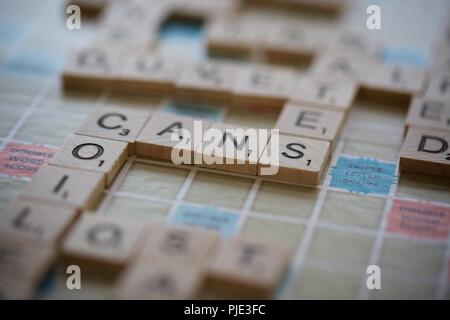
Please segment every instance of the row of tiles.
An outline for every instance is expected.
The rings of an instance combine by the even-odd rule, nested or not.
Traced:
[[[138,63],[130,62],[131,70],[133,65],[152,65],[155,57],[149,57],[148,50],[156,42],[158,29],[172,11],[182,15],[197,12],[207,20],[206,44],[211,54],[239,56],[248,58],[255,51],[264,52],[268,61],[285,63],[306,57],[315,58],[311,70],[313,75],[331,76],[339,79],[354,80],[360,87],[379,93],[387,93],[402,94],[407,96],[421,94],[424,87],[425,72],[411,68],[386,65],[377,60],[381,47],[366,36],[357,33],[343,32],[329,36],[319,29],[300,23],[287,22],[275,20],[270,26],[259,19],[243,19],[237,14],[225,14],[232,12],[236,6],[231,4],[227,9],[217,3],[197,4],[204,9],[189,10],[178,1],[168,2],[154,1],[147,5],[139,1],[110,6],[101,24],[100,30],[93,42],[94,46],[104,46],[111,50],[112,45],[122,47],[128,55],[130,49],[144,50]],[[427,95],[438,97],[439,91],[435,83],[441,83],[449,72],[448,66],[449,53],[447,41],[444,34],[442,42],[437,45],[433,70],[438,71],[433,80]],[[198,76],[188,71],[184,77],[190,78],[194,87],[199,85]],[[136,32],[135,25],[146,25],[149,32]],[[120,81],[114,89],[118,90],[131,87]],[[315,1],[316,5],[320,6],[341,1]],[[144,89],[135,82],[132,86],[138,90]],[[121,66],[114,66],[115,71],[120,73]],[[151,8],[152,15],[142,15]],[[311,1],[296,1],[291,4],[303,2],[309,3]],[[172,84],[177,87],[177,76]],[[149,85],[148,90],[159,89]],[[172,60],[168,64],[173,65],[178,63]],[[129,76],[131,81],[134,77],[133,72]],[[118,77],[127,77],[126,72]],[[292,90],[297,91],[295,84]],[[240,77],[236,76],[234,83]],[[192,91],[186,93],[192,96]],[[149,24],[154,27],[148,29]]]
[[[110,20],[117,19],[120,21],[126,21],[130,20],[136,23],[141,23],[148,20],[154,11],[160,11],[164,10],[186,15],[190,17],[210,18],[216,16],[227,14],[234,14],[241,8],[248,4],[253,4],[260,5],[270,4],[282,7],[287,7],[291,9],[299,9],[310,8],[332,13],[337,13],[343,8],[344,0],[263,0],[214,0],[210,1],[196,0],[187,1],[185,0],[130,0],[125,2],[110,0],[77,0],[72,2],[80,7],[83,12],[94,14],[102,13],[102,20]]]
[[[131,220],[115,218],[81,211],[78,207],[63,205],[59,202],[49,202],[45,199],[31,199],[24,193],[24,197],[14,203],[1,215],[0,234],[2,255],[0,259],[0,291],[4,299],[21,299],[32,298],[37,287],[53,265],[58,264],[66,269],[69,265],[71,272],[80,267],[83,277],[99,276],[110,281],[112,290],[110,298],[129,299],[192,299],[201,297],[211,291],[220,296],[263,298],[269,298],[275,291],[287,268],[290,258],[290,253],[266,244],[238,239],[221,240],[216,232],[190,227],[170,227],[162,225],[142,224]]]
[[[443,177],[450,177],[450,23],[444,30],[436,47],[437,47],[431,68],[432,76],[427,92],[429,95],[422,98],[415,98],[411,101],[405,123],[405,128],[406,136],[400,153],[399,166],[401,171],[413,172]]]
[[[326,35],[319,29],[299,23],[277,21],[268,25],[257,19],[246,20],[236,15],[225,15],[221,18],[214,15],[207,26],[206,39],[207,47],[211,55],[230,56],[248,59],[257,52],[263,55],[268,62],[296,64],[297,60],[304,60],[308,62],[314,57],[312,73],[327,76],[343,76],[347,79],[355,80],[361,87],[382,92],[391,92],[403,94],[419,94],[423,88],[424,72],[413,68],[397,67],[383,64],[377,60],[380,50],[380,46],[366,36],[356,33],[346,32],[330,35]],[[133,10],[115,9],[104,19],[98,32],[93,42],[93,46],[103,46],[110,49],[120,47],[128,54],[132,50],[145,52],[137,55],[149,56],[147,51],[156,44],[158,36],[157,32],[167,15],[168,5],[163,11],[156,10],[152,11],[151,26],[152,32],[137,31],[136,24],[144,23],[145,19],[129,18],[130,22],[117,24],[117,21],[126,21],[129,14],[133,17],[132,12],[143,14],[130,4]],[[123,83],[119,83],[114,89],[124,88]],[[146,60],[152,65],[152,58]],[[139,64],[143,65],[141,56]],[[169,61],[171,66],[175,61]],[[140,87],[134,83],[134,87]],[[441,59],[442,54],[437,57]]]
[[[448,73],[434,72],[429,79],[427,72],[409,68],[389,65],[341,54],[323,54],[313,63],[310,74],[301,74],[290,68],[211,60],[200,62],[188,62],[166,56],[154,55],[146,51],[125,54],[120,50],[112,50],[102,47],[91,47],[72,52],[62,74],[65,89],[74,89],[97,90],[110,89],[114,91],[140,92],[158,95],[168,95],[193,100],[225,103],[242,107],[248,106],[256,108],[280,109],[288,101],[315,105],[335,110],[345,111],[351,106],[358,89],[368,93],[408,99],[412,96],[425,96],[443,100],[447,99],[450,91],[441,89],[448,80]]]
[[[318,184],[330,156],[331,144],[338,135],[345,117],[343,112],[325,110],[293,105],[287,105],[280,117],[277,125],[282,133],[261,129],[245,128],[219,123],[213,123],[190,117],[159,112],[150,116],[149,112],[121,107],[112,107],[100,108],[89,115],[76,134],[69,136],[49,163],[54,165],[96,171],[105,174],[107,186],[111,183],[130,153],[141,157],[169,161],[175,164],[196,165],[226,171],[256,176],[263,175],[269,179],[308,185]],[[276,172],[269,171],[270,167]]]
[[[250,135],[259,131],[248,131],[239,136],[237,132],[227,133],[227,129],[249,129],[218,123],[202,122],[190,117],[159,112],[150,117],[148,112],[122,107],[109,107],[96,110],[91,113],[76,133],[67,139],[51,163],[66,167],[79,168],[97,171],[106,175],[106,184],[110,184],[129,154],[150,158],[188,164],[194,164],[221,170],[253,175],[261,175],[261,169],[273,163],[265,161],[277,158],[270,158],[274,140],[270,138],[270,132],[260,137],[256,136],[254,145]],[[280,160],[277,174],[264,176],[265,178],[310,185],[318,183],[329,157],[330,152],[337,138],[345,120],[345,113],[287,103],[283,109],[275,126],[280,131],[278,156]],[[427,98],[417,98],[412,101],[407,119],[407,126],[432,129],[448,130],[449,124],[450,105],[445,103]],[[205,140],[205,131],[211,128],[218,129],[220,137],[217,141]]]
[[[194,133],[194,118],[161,112],[156,113],[151,118],[148,112],[122,107],[104,107],[93,111],[77,131],[77,135],[72,135],[64,145],[61,152],[51,164],[60,164],[65,167],[54,167],[42,168],[27,188],[27,193],[36,198],[46,197],[54,201],[56,197],[64,196],[65,201],[74,205],[89,207],[95,200],[102,187],[110,185],[129,154],[134,153],[146,157],[170,161],[172,151],[179,141],[171,141],[172,133],[182,129]],[[344,113],[288,104],[283,110],[275,126],[282,132],[281,143],[285,138],[290,143],[312,141],[311,147],[317,148],[320,144],[319,139],[332,142],[338,134],[344,120]],[[437,132],[438,136],[433,139],[424,140],[422,149],[429,149],[428,143],[434,143],[435,147],[431,146],[434,153],[429,152],[423,154],[429,161],[424,163],[425,168],[433,158],[445,164],[443,157],[448,154],[448,141],[450,105],[438,101],[415,98],[411,104],[406,122],[409,128],[423,132]],[[296,171],[308,170],[301,166],[303,159],[291,159],[281,155],[281,166],[292,166],[290,172],[285,168],[279,168],[285,175],[272,177],[276,179],[284,178],[289,182],[306,182],[306,176],[292,175]],[[209,166],[225,170],[256,174],[255,162],[241,165],[236,164]],[[78,171],[79,181],[75,180],[74,184],[68,184],[64,177],[71,172],[66,168],[91,170],[84,173]],[[413,140],[405,144],[415,156],[422,140],[421,136],[416,135]],[[235,128],[232,126],[203,122],[202,126],[204,130],[214,125],[219,128]],[[231,136],[227,136],[227,145],[235,149],[241,144],[242,140],[237,139],[236,146]],[[195,145],[198,149],[201,140],[186,147],[191,156]],[[299,155],[291,149],[286,149],[286,155]],[[303,160],[312,154],[306,152]],[[282,163],[285,158],[291,162]],[[59,184],[64,182],[64,188]],[[406,157],[402,152],[401,157]]]
[[[109,88],[115,91],[141,92],[158,95],[172,95],[187,99],[228,103],[243,105],[280,109],[287,100],[312,104],[338,110],[346,110],[351,106],[358,87],[354,81],[334,81],[325,77],[312,77],[302,76],[288,68],[261,66],[253,66],[241,63],[231,63],[215,61],[196,62],[192,63],[165,56],[153,55],[146,51],[125,55],[121,52],[99,47],[92,47],[83,49],[72,53],[63,71],[62,76],[65,89],[71,89],[100,90]]]

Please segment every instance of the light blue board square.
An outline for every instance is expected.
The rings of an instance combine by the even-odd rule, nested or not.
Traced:
[[[340,156],[336,164],[331,170],[331,174],[332,178],[329,186],[333,188],[344,189],[351,192],[363,194],[373,194],[388,195],[392,184],[396,182],[397,178],[396,173],[396,164],[363,157],[357,158],[346,156]]]
[[[421,51],[398,47],[387,47],[382,50],[381,56],[381,60],[387,63],[391,64],[409,66],[414,67],[420,69],[426,68],[428,64],[428,56],[426,52],[421,52]]]
[[[229,211],[221,210],[209,207],[200,207],[183,204],[177,207],[175,213],[170,222],[172,224],[196,226],[217,231],[223,236],[227,237],[231,235],[235,232],[237,224],[239,220],[239,214]]]
[[[25,74],[43,76],[47,76],[53,74],[62,68],[65,60],[65,57],[63,53],[56,52],[37,49],[24,49],[17,53],[11,60],[7,61],[5,68],[7,71]]]

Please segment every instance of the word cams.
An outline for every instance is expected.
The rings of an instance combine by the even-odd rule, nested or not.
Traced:
[[[207,306],[200,307],[193,304],[190,306],[186,306],[184,313],[186,315],[209,315],[213,318],[219,313],[217,312],[226,313],[232,316],[236,317],[240,315],[265,315],[265,305],[254,305],[246,304],[232,305],[228,305],[227,309],[225,308],[219,309],[219,307]]]

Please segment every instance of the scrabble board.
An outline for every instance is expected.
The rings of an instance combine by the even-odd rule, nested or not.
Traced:
[[[442,97],[444,79],[450,72],[449,47],[445,48],[445,32],[449,32],[450,4],[447,0],[419,1],[382,0],[312,1],[177,1],[76,1],[82,12],[81,29],[67,28],[67,1],[0,1],[0,235],[2,246],[13,248],[20,266],[30,257],[37,263],[19,270],[30,275],[25,286],[11,284],[6,276],[10,271],[1,260],[0,294],[13,297],[47,299],[97,299],[142,297],[136,286],[147,274],[170,273],[180,284],[179,298],[238,298],[237,292],[248,290],[252,296],[279,299],[450,299],[450,165],[440,152],[449,140],[449,95]],[[274,179],[252,173],[259,167],[246,164],[242,168],[177,165],[163,159],[171,147],[168,141],[153,141],[150,149],[151,129],[166,122],[188,122],[198,118],[214,127],[229,126],[264,129],[278,128],[284,137],[321,150],[313,160],[321,163],[313,175],[298,174],[299,168],[285,163],[283,174]],[[164,257],[156,249],[159,233],[147,226],[193,227],[196,231],[193,241],[200,256]],[[38,250],[9,240],[7,222],[16,211],[24,218],[31,207],[40,214],[41,239],[47,250]],[[236,278],[236,253],[248,243],[262,243],[272,261],[266,278],[243,274]],[[96,252],[79,237],[93,225],[109,226],[123,220],[124,248],[120,251]],[[86,47],[107,53],[113,67],[123,67],[123,74],[72,64]],[[192,74],[195,66],[204,66],[213,61],[224,64],[226,80],[207,86]],[[92,120],[107,115],[120,118],[124,111],[131,122],[115,136],[100,131]],[[208,251],[222,249],[208,269],[211,286],[192,295],[203,269],[195,267]],[[424,98],[444,102],[444,120],[437,124],[420,118]],[[146,56],[149,68],[163,65],[162,72],[152,79],[141,78],[124,62]],[[259,91],[246,83],[256,69],[278,80],[281,86]],[[82,263],[82,290],[68,290],[66,263]],[[374,2],[381,7],[381,30],[368,30],[366,8]],[[318,101],[310,91],[323,84],[337,88],[339,94],[328,101]],[[81,146],[94,147],[101,163],[85,166],[71,156],[83,157]],[[77,207],[49,204],[69,177],[67,172],[75,176],[69,187],[77,192],[63,195],[64,203]],[[282,39],[284,27],[305,29],[300,47]],[[300,113],[327,130],[298,130],[292,120]],[[381,267],[381,289],[368,289],[368,267],[374,265]],[[340,71],[328,67],[347,63],[356,69]],[[60,175],[64,177],[52,192],[45,192]],[[133,2],[144,6],[149,11],[130,10]],[[417,155],[419,139],[422,149],[433,150],[424,155]],[[142,234],[153,235],[143,246]],[[424,137],[439,144],[426,145]],[[142,261],[150,261],[148,269],[142,267]],[[147,298],[168,297],[155,294]],[[318,111],[323,117],[313,118]]]

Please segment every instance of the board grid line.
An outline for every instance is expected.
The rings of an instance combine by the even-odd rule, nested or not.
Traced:
[[[177,209],[182,202],[183,204],[183,199],[187,194],[191,185],[192,185],[194,179],[198,171],[195,167],[189,173],[186,178],[185,181],[182,186],[178,193],[174,202],[167,216],[166,222],[169,224],[175,214]]]
[[[331,179],[329,173],[330,169],[335,165],[338,159],[344,143],[344,137],[349,127],[349,122],[346,122],[345,127],[342,132],[342,135],[333,153],[332,159],[330,162],[329,169],[325,176],[325,180],[319,193],[319,194],[309,218],[307,222],[305,233],[300,242],[295,253],[287,276],[286,277],[288,282],[292,283],[291,287],[284,291],[289,292],[293,290],[292,286],[295,286],[295,283],[301,275],[302,268],[308,252],[320,215],[325,199]],[[289,281],[289,279],[293,279],[293,281]]]
[[[12,127],[7,135],[2,141],[0,145],[0,152],[7,145],[18,132],[22,127],[31,115],[38,107],[42,101],[44,97],[48,94],[55,83],[56,79],[54,78],[48,78],[44,83],[37,94],[32,100],[29,106],[25,110],[21,117],[17,121],[13,127]]]
[[[396,193],[398,182],[392,184],[389,192],[389,196],[386,201],[381,218],[380,224],[372,247],[372,251],[369,258],[369,265],[379,265],[382,248],[383,247],[385,230],[387,225],[388,214],[393,202],[393,198]],[[363,299],[366,300],[370,298],[370,293],[368,288],[366,284],[366,275],[361,280],[359,299]],[[398,177],[399,168],[397,163],[395,172]]]
[[[247,221],[250,212],[252,207],[253,207],[255,199],[261,184],[261,180],[257,178],[256,178],[253,184],[251,189],[248,194],[244,204],[242,208],[241,207],[240,217],[236,229],[236,233],[241,233],[243,227]]]

